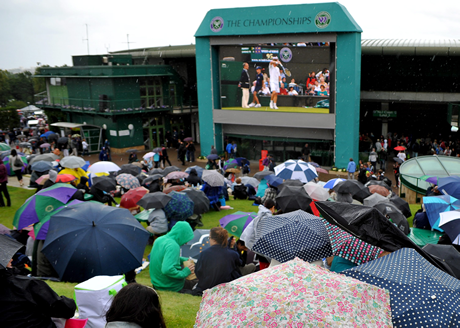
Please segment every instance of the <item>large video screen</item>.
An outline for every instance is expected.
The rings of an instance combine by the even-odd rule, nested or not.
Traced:
[[[294,43],[246,44],[219,47],[221,99],[221,109],[230,109],[302,111],[325,113],[332,111],[330,103],[330,95],[334,92],[331,45],[329,42],[300,42]]]

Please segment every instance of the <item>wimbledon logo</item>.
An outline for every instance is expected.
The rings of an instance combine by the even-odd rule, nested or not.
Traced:
[[[329,13],[325,11],[318,13],[315,18],[315,23],[318,28],[323,28],[327,27],[330,23],[331,21],[331,17]]]
[[[293,56],[292,52],[290,48],[285,47],[280,50],[280,57],[283,62],[287,62],[291,61],[291,60]]]
[[[221,31],[224,26],[224,20],[220,17],[216,17],[211,20],[211,22],[210,27],[213,32],[217,32]]]

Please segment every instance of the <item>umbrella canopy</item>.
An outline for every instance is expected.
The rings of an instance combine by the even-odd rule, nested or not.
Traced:
[[[68,143],[68,138],[66,137],[61,137],[57,140],[58,144],[64,144]]]
[[[440,178],[438,180],[438,190],[445,194],[450,195],[457,198],[460,198],[460,177],[458,176],[448,176],[450,177],[446,177]]]
[[[193,141],[193,138],[191,137],[186,137],[186,139],[185,137],[183,141],[188,142]]]
[[[181,169],[180,169],[176,166],[168,166],[170,167],[166,167],[163,171],[162,174],[164,175],[162,176],[167,176],[169,173],[177,171],[181,171]]]
[[[383,251],[381,248],[368,244],[336,226],[329,223],[323,219],[322,221],[326,228],[331,243],[332,251],[334,256],[339,256],[352,262],[358,265],[377,259],[379,254]]]
[[[230,173],[232,173],[237,174],[241,172],[239,169],[235,168],[229,168],[225,170],[225,172]]]
[[[172,199],[168,202],[164,209],[166,215],[170,220],[177,221],[185,221],[189,217],[193,215],[194,205],[193,201],[184,193],[180,192],[173,191],[171,194]]]
[[[221,227],[225,228],[229,233],[234,235],[239,238],[244,230],[253,220],[257,215],[257,213],[251,212],[245,212],[237,211],[237,212],[225,216],[219,220]]]
[[[460,245],[460,210],[450,211],[442,212],[438,215],[440,216],[439,222],[439,226],[444,229],[451,240],[453,244]]]
[[[93,179],[92,188],[94,188],[102,191],[109,192],[115,190],[116,190],[116,181],[112,177],[106,176],[102,176],[98,177],[94,177]]]
[[[80,282],[98,275],[116,275],[125,273],[142,265],[142,257],[148,240],[149,234],[127,209],[117,208],[91,202],[86,202],[65,208],[51,218],[48,234],[42,251],[49,260],[58,274],[61,280]]]
[[[318,174],[319,173],[329,174],[329,171],[325,169],[319,167],[315,167],[315,168]]]
[[[210,230],[204,229],[198,229],[194,231],[194,235],[193,239],[186,243],[187,244],[182,245],[180,249],[182,257],[189,257],[195,260],[197,260],[201,252],[210,247],[210,243],[209,238]]]
[[[48,214],[67,203],[77,190],[75,187],[67,184],[58,183],[40,191],[32,196],[16,211],[13,222],[13,225],[20,230],[32,224],[37,223]]]
[[[336,184],[335,185],[332,189],[337,193],[345,194],[349,194],[353,195],[357,193],[363,189],[363,186],[358,183],[355,183],[354,180],[345,180],[347,181],[340,182]]]
[[[162,147],[157,147],[152,150],[154,153],[161,153],[162,151]]]
[[[234,159],[237,161],[238,166],[243,166],[247,163],[248,164],[250,164],[250,161],[247,159],[243,157],[238,157]]]
[[[40,145],[40,148],[49,148],[51,145],[48,143],[44,143]]]
[[[93,164],[89,167],[87,171],[91,173],[97,173],[106,172],[104,173],[115,172],[122,170],[119,166],[112,162],[108,161],[101,161]]]
[[[375,193],[370,196],[364,199],[363,205],[371,207],[379,203],[386,203],[390,202],[388,198],[381,195],[377,193]]]
[[[311,181],[306,184],[303,187],[307,193],[311,198],[315,200],[324,201],[328,199],[329,195],[328,191],[319,185]]]
[[[162,192],[154,192],[152,193],[148,193],[143,196],[137,203],[137,204],[145,209],[152,209],[150,208],[160,209],[164,208],[169,202],[172,198],[172,196],[164,193]]]
[[[34,171],[41,172],[45,172],[51,170],[53,167],[51,163],[46,161],[36,161],[31,165],[31,169]]]
[[[329,180],[328,180],[324,186],[324,188],[330,189],[334,189],[335,186],[340,183],[348,180],[337,178]]]
[[[272,175],[265,176],[264,178],[270,186],[276,187],[280,186],[283,182],[283,180],[272,174]]]
[[[378,210],[393,223],[406,235],[410,234],[410,229],[409,224],[407,220],[403,214],[399,211],[395,205],[389,202],[387,203],[380,203],[372,206]]]
[[[141,172],[141,173],[136,176],[136,177],[141,185],[142,183],[143,185],[143,181],[147,178],[150,177],[144,172]]]
[[[407,218],[411,217],[412,215],[410,207],[408,203],[404,200],[395,194],[393,194],[390,199],[390,203],[391,201],[406,217]]]
[[[404,248],[382,258],[342,272],[345,275],[390,291],[390,301],[393,323],[394,327],[425,327],[433,324],[439,327],[455,327],[459,325],[460,305],[458,301],[459,295],[460,281],[436,268],[423,258],[413,249]]]
[[[202,180],[206,182],[209,186],[214,187],[219,187],[224,185],[225,183],[223,175],[222,175],[215,170],[205,170],[202,176]]]
[[[307,262],[311,262],[323,259],[332,255],[332,248],[326,228],[319,218],[300,210],[294,212],[268,217],[258,223],[258,232],[256,236],[256,241],[253,247],[253,251],[283,263],[292,260],[297,257]]]
[[[187,178],[189,175],[188,173],[179,171],[175,171],[167,174],[164,179],[165,179],[165,183],[168,180],[183,179]]]
[[[153,175],[160,174],[162,177],[165,176],[163,169],[159,168],[153,168],[155,169],[151,169],[148,173],[149,175]]]
[[[195,327],[232,327],[236,326],[247,327],[253,326],[278,327],[374,327],[388,328],[392,326],[389,294],[385,290],[350,278],[327,271],[315,265],[308,264],[298,258],[286,263],[245,276],[226,284],[222,284],[205,291],[195,323]]]
[[[372,185],[376,185],[381,186],[391,191],[391,186],[386,183],[385,181],[379,180],[370,180],[369,182],[364,185],[367,187],[368,187]]]
[[[194,208],[193,213],[196,214],[200,215],[205,213],[209,211],[210,206],[210,202],[208,198],[204,192],[200,190],[198,190],[194,188],[188,188],[182,191],[192,200],[194,204]]]
[[[141,173],[141,168],[135,165],[131,164],[125,164],[121,166],[121,168],[118,172],[118,174],[130,174],[134,176],[135,176]]]
[[[50,135],[55,133],[51,131],[48,131],[46,132],[45,133],[40,135],[40,137],[45,137],[46,138]]]
[[[50,178],[49,174],[45,174],[41,176],[35,181],[38,185],[44,185],[45,182]]]
[[[266,170],[268,171],[261,171],[254,174],[254,178],[255,178],[260,181],[266,177],[266,176],[274,174],[274,172],[270,171]]]
[[[390,193],[390,192],[387,188],[377,185],[370,185],[368,188],[371,194],[377,193],[384,197],[387,197]]]
[[[260,182],[255,178],[246,176],[245,176],[241,178],[243,184],[248,185],[250,185],[254,187],[255,188],[257,188]]]
[[[143,159],[147,160],[148,159],[154,156],[156,154],[153,152],[150,152],[146,153],[143,157]]]
[[[69,183],[69,182],[77,180],[77,177],[74,176],[70,174],[58,174],[58,175],[55,182],[58,183]]]
[[[175,185],[170,187],[169,187],[163,190],[163,193],[168,194],[174,191],[180,192],[188,188],[184,185]]]
[[[275,167],[275,175],[285,180],[288,179],[294,179],[299,180],[306,183],[314,179],[318,176],[315,168],[311,165],[301,160],[289,160]]]
[[[192,169],[196,169],[194,170],[196,171],[199,178],[203,177],[202,176],[202,174],[204,170],[202,167],[196,165],[194,166],[189,167],[185,170],[186,171],[184,172],[189,174]]]
[[[83,158],[75,156],[65,156],[60,162],[61,167],[70,168],[76,169],[74,168],[80,168],[86,165],[86,161]]]
[[[436,257],[441,260],[449,266],[457,279],[460,278],[460,253],[456,249],[456,248],[451,245],[435,244],[427,244],[422,248],[429,254]]]
[[[405,151],[406,149],[406,147],[402,146],[397,146],[399,147],[395,147],[394,150],[399,151]]]
[[[138,150],[136,149],[130,149],[126,150],[126,153],[138,152]]]
[[[121,197],[120,206],[120,207],[128,209],[137,208],[138,206],[137,202],[141,200],[143,196],[149,192],[149,190],[143,187],[139,187],[130,190]]]
[[[144,185],[148,185],[154,181],[161,179],[163,179],[163,176],[159,174],[154,174],[156,175],[148,176],[147,178],[143,179],[143,183]]]
[[[22,148],[31,148],[32,146],[32,144],[28,142],[22,142],[18,145]]]
[[[18,242],[14,239],[9,236],[2,234],[0,234],[0,269],[6,269],[7,266],[14,255],[20,248],[24,247],[24,245]]]
[[[208,160],[216,160],[220,158],[219,155],[215,154],[211,154],[206,157]]]
[[[35,157],[31,160],[29,164],[33,164],[34,162],[43,161],[52,162],[60,159],[60,157],[52,153],[48,153],[48,154],[39,155]]]
[[[312,200],[308,195],[304,188],[299,186],[288,186],[283,187],[279,194],[276,197],[276,203],[278,204],[282,211],[286,213],[298,210],[307,210]]]
[[[393,157],[393,160],[398,163],[401,164],[404,162],[401,158],[397,157]]]
[[[132,189],[140,187],[140,184],[138,179],[134,176],[130,174],[123,173],[118,175],[117,174],[116,179],[117,183],[126,189]]]
[[[304,185],[304,183],[299,180],[287,179],[288,180],[284,180],[283,183],[278,186],[278,190],[280,190],[285,186],[289,185],[290,186],[298,186],[303,187]]]
[[[229,168],[235,168],[239,166],[238,163],[239,162],[235,159],[234,158],[230,159],[224,162],[224,166],[223,169],[226,170]]]
[[[438,182],[438,178],[435,176],[431,176],[425,175],[418,178],[421,180],[429,182],[427,183],[436,184],[437,186]]]
[[[445,212],[452,211],[460,209],[460,200],[448,195],[444,195],[440,196],[435,196],[423,197],[423,202],[428,219],[432,228],[440,231],[444,231],[439,227],[440,219],[440,213]]]
[[[4,151],[11,150],[11,147],[7,144],[2,142],[1,144],[0,142],[0,151]]]

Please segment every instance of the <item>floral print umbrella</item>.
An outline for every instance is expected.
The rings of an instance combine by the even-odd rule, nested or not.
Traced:
[[[226,284],[222,284],[205,291],[195,323],[195,327],[251,327],[255,326],[276,327],[370,327],[388,328],[392,326],[389,293],[383,289],[326,270],[315,265],[311,265],[297,258],[286,263],[245,276]]]
[[[117,175],[116,180],[118,184],[127,189],[132,189],[140,187],[140,184],[138,179],[134,176],[130,174],[125,173],[121,173],[123,174]]]
[[[168,219],[175,221],[185,221],[189,217],[193,215],[194,207],[194,203],[185,193],[179,192],[174,191],[169,194],[173,197],[167,204],[164,208],[164,211]]]

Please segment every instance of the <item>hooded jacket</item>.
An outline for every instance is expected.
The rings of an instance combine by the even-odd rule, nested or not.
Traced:
[[[194,233],[188,222],[177,222],[169,233],[155,240],[151,253],[150,261],[150,276],[152,284],[155,289],[164,290],[168,290],[178,292],[184,287],[185,278],[191,274],[190,268],[186,267],[183,270],[180,265],[189,258],[180,257],[180,247],[194,238]]]
[[[189,173],[189,175],[186,179],[191,185],[195,185],[195,186],[202,183],[202,181],[199,177],[197,172],[196,169],[191,169]]]
[[[273,215],[271,211],[264,206],[263,205],[259,205],[259,209],[258,214],[254,220],[246,227],[241,236],[240,239],[244,241],[245,242],[245,246],[249,248],[250,249],[252,249],[256,241],[256,235],[259,222],[264,218],[268,216],[272,216]]]

